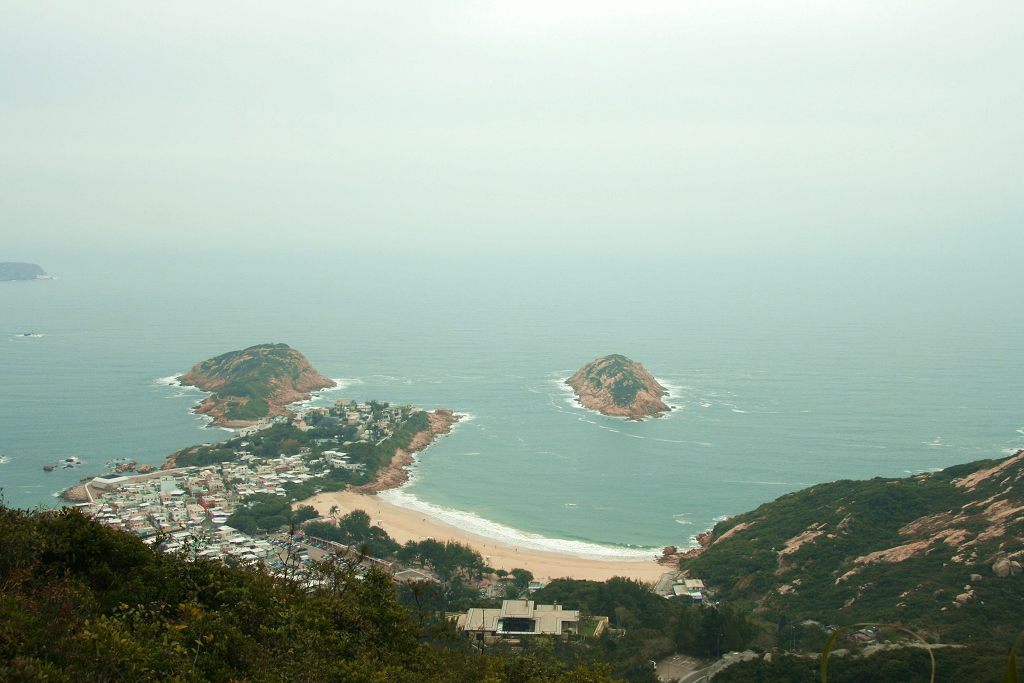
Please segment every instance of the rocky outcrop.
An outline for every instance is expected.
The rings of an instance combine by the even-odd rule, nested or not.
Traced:
[[[1006,578],[1018,575],[1022,572],[1022,566],[1020,562],[1004,557],[997,560],[991,567],[994,574],[1000,578]]]
[[[414,435],[407,448],[398,448],[388,466],[380,472],[375,481],[369,484],[351,488],[356,492],[373,494],[386,490],[400,487],[408,481],[409,477],[408,467],[415,462],[414,454],[424,449],[431,444],[440,436],[448,434],[452,428],[463,416],[455,414],[449,409],[439,408],[428,414],[429,428]]]
[[[565,382],[574,389],[578,402],[584,407],[606,415],[636,420],[660,416],[671,409],[662,399],[669,393],[641,364],[617,353],[594,360],[583,367]]]
[[[248,426],[264,418],[288,413],[287,405],[310,398],[311,392],[335,386],[335,382],[320,375],[303,355],[285,344],[260,344],[238,351],[233,351],[199,363],[178,379],[182,385],[193,386],[212,394],[195,407],[195,412],[211,416],[214,425],[232,427]]]

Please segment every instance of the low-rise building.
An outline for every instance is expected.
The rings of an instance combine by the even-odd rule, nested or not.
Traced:
[[[560,605],[537,605],[531,600],[504,600],[501,608],[472,608],[465,614],[458,617],[458,628],[479,641],[490,642],[512,636],[516,637],[542,635],[565,636],[578,632],[580,614],[578,610],[566,610]]]

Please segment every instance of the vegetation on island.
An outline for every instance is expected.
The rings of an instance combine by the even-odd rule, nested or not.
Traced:
[[[30,280],[46,278],[46,272],[37,264],[18,262],[0,262],[0,281],[9,281]]]
[[[637,393],[646,386],[635,370],[635,362],[620,354],[613,354],[602,358],[600,361],[587,365],[583,372],[583,378],[588,382],[596,387],[604,387],[609,391],[616,405],[627,406],[635,400]]]
[[[592,361],[580,369],[565,382],[575,390],[578,399],[583,406],[607,415],[627,417],[635,419],[659,415],[671,409],[661,400],[668,392],[642,365],[620,354],[612,354]]]
[[[309,392],[335,386],[333,381],[319,375],[301,353],[284,343],[255,345],[242,350],[225,353],[197,364],[187,373],[179,378],[180,383],[211,392],[212,396],[202,402],[197,411],[212,415],[216,423],[251,423],[270,416],[283,414],[285,405],[308,397]]]

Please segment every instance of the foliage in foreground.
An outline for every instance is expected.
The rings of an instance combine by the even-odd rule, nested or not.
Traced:
[[[832,657],[829,664],[828,683],[926,683],[930,680],[931,666],[927,653],[921,648],[911,647],[879,652],[867,657]],[[1006,660],[1006,648],[993,645],[976,645],[971,647],[941,648],[933,650],[936,661],[936,683],[1000,683]],[[768,661],[760,659],[733,664],[715,676],[714,683],[821,683],[820,664],[818,657],[800,657],[789,655],[779,655]]]
[[[340,565],[322,568],[329,581],[324,588],[311,591],[253,568],[230,568],[218,562],[186,559],[156,552],[131,535],[111,530],[70,509],[33,513],[0,507],[0,680],[361,681],[459,681],[600,683],[611,680],[605,669],[563,663],[550,656],[509,653],[480,654],[468,649],[452,632],[434,624],[429,635],[399,601],[389,576],[372,570],[360,581],[351,569]]]

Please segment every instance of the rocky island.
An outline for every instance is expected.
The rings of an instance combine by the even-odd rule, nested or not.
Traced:
[[[641,364],[619,354],[612,354],[592,361],[579,370],[565,382],[574,389],[578,402],[584,407],[606,415],[638,420],[648,417],[658,417],[672,409],[661,399],[669,393]]]
[[[50,279],[48,275],[40,266],[36,264],[17,262],[0,262],[0,281],[16,281]]]
[[[311,392],[336,386],[334,381],[319,375],[303,354],[285,344],[258,344],[239,351],[229,352],[204,361],[177,379],[182,385],[194,387],[212,393],[195,408],[195,412],[210,416],[216,426],[241,427],[252,425],[264,418],[289,414],[286,405],[310,398]]]

